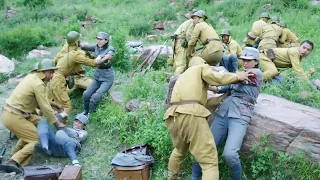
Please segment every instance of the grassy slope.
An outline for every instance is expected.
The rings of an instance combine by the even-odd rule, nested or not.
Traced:
[[[171,149],[169,137],[162,119],[163,111],[160,107],[165,92],[162,71],[149,73],[147,78],[140,76],[134,79],[134,83],[130,85],[123,83],[112,88],[124,91],[126,100],[137,97],[141,100],[146,100],[156,102],[157,112],[150,112],[148,108],[134,113],[127,113],[117,106],[113,105],[109,98],[104,100],[101,107],[93,117],[93,123],[88,126],[90,137],[86,143],[80,155],[81,160],[84,164],[84,179],[113,179],[105,174],[110,167],[110,160],[120,147],[120,140],[125,143],[132,144],[147,142],[158,150],[155,155],[157,160],[154,179],[164,179],[166,163]],[[16,24],[10,24],[0,25],[0,30],[7,30],[8,26],[14,27],[26,24],[45,27],[54,34],[63,36],[67,31],[72,30],[64,20],[58,19],[53,20],[54,17],[67,15],[72,21],[77,23],[86,10],[90,16],[94,16],[103,21],[81,30],[85,41],[94,42],[94,38],[98,31],[106,31],[112,34],[121,30],[130,39],[142,39],[147,43],[145,36],[135,38],[128,34],[133,29],[143,29],[146,24],[150,24],[161,15],[156,11],[160,8],[169,9],[167,1],[128,0],[122,1],[112,0],[108,1],[98,0],[69,0],[65,1],[55,0],[54,5],[39,13],[52,19],[44,19],[33,22],[29,17],[33,17],[31,12],[26,8],[20,7],[21,11],[13,21],[20,22]],[[240,43],[252,24],[260,13],[265,11],[263,4],[273,2],[271,13],[278,15],[287,22],[288,26],[298,33],[301,39],[310,39],[314,41],[316,48],[320,41],[316,33],[319,20],[319,10],[314,8],[305,9],[285,8],[276,0],[267,0],[257,1],[251,0],[243,1],[238,0],[234,1],[227,1],[223,4],[203,3],[197,3],[196,8],[205,10],[209,16],[209,21],[219,33],[223,28],[230,28],[234,38]],[[269,85],[262,91],[285,97],[289,99],[316,107],[320,107],[320,92],[314,92],[310,98],[302,99],[298,97],[298,92],[302,90],[310,90],[312,88],[287,80],[285,86]],[[42,163],[49,164],[57,163],[62,165],[69,163],[68,159],[45,158],[37,156],[33,159],[32,164]],[[319,51],[317,47],[312,54],[304,60],[303,65],[305,69],[316,66]],[[18,66],[16,74],[28,71],[35,60],[26,62],[23,55],[19,60],[24,61]],[[81,102],[81,93],[77,92],[72,98],[74,104],[78,105],[72,113],[72,116],[82,111]],[[173,7],[164,15],[171,16],[177,12],[182,14],[186,11],[182,0],[175,3],[181,3],[181,7]],[[219,18],[217,12],[223,11],[225,16],[230,22],[230,26],[223,23],[217,23]],[[117,79],[128,79],[125,74],[117,73]],[[169,35],[176,26],[167,29]],[[190,159],[185,163],[190,170]],[[181,22],[185,19],[180,16],[177,22]],[[318,71],[313,78],[320,76]],[[13,0],[14,7],[19,6]],[[66,27],[61,30],[56,26]],[[159,43],[165,38],[159,38]],[[223,174],[227,169],[221,169]],[[186,172],[187,177],[191,172]],[[286,88],[291,88],[289,92]],[[56,52],[57,48],[52,51]],[[153,31],[149,33],[157,33]]]

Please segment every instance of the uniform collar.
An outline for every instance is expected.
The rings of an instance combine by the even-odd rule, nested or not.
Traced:
[[[35,75],[42,80],[45,78],[45,74],[42,72],[36,72]]]

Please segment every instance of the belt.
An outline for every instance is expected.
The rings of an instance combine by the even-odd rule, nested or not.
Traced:
[[[213,38],[211,39],[207,39],[208,42],[215,41],[219,41],[221,40],[217,38]]]
[[[173,105],[178,105],[193,104],[201,104],[200,101],[194,100],[187,100],[183,101],[175,102],[170,103],[171,107]]]
[[[21,113],[23,118],[28,119],[30,118],[30,113],[27,113],[16,108],[8,104],[6,104],[6,107],[14,111]]]
[[[255,104],[255,101],[253,99],[246,96],[236,96],[239,98],[248,102],[253,105]]]
[[[99,66],[98,65],[98,69],[110,69],[112,67],[110,66],[106,66],[108,67],[102,66],[103,67]]]

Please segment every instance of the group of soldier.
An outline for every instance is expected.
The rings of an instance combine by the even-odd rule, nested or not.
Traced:
[[[182,179],[181,166],[185,156],[189,151],[196,159],[192,169],[192,180],[197,180],[202,176],[202,180],[219,180],[217,148],[221,146],[226,138],[223,156],[230,169],[232,180],[241,180],[242,169],[239,157],[239,152],[259,94],[262,83],[268,81],[282,82],[278,68],[293,68],[299,79],[309,81],[310,74],[314,72],[314,68],[306,73],[301,66],[301,60],[310,54],[314,47],[313,42],[306,40],[301,42],[295,33],[287,27],[284,21],[280,22],[277,16],[270,18],[270,13],[262,13],[259,20],[253,23],[251,30],[249,31],[242,47],[233,39],[229,30],[225,29],[220,33],[221,40],[214,28],[206,21],[208,17],[203,10],[192,11],[191,18],[181,24],[172,36],[174,55],[168,60],[174,68],[174,76],[170,79],[168,95],[166,101],[169,105],[164,118],[172,138],[174,149],[171,154],[168,166],[168,176],[170,180]],[[222,96],[208,97],[211,92],[224,94]],[[200,48],[196,49],[197,43],[202,44]],[[210,129],[207,123],[212,122]],[[209,116],[213,118],[207,122]],[[225,68],[216,68],[221,65]]]
[[[7,100],[2,112],[1,119],[6,128],[8,129],[19,138],[15,148],[13,149],[11,158],[0,165],[0,171],[22,173],[21,167],[28,164],[34,152],[35,147],[39,146],[48,155],[58,155],[55,157],[70,157],[73,164],[80,164],[75,154],[81,146],[78,144],[86,139],[86,132],[82,128],[88,123],[90,114],[94,112],[99,102],[112,85],[114,77],[114,72],[111,65],[111,62],[114,50],[109,43],[110,35],[104,32],[99,32],[96,37],[97,44],[91,45],[80,43],[80,35],[77,31],[72,31],[67,34],[66,42],[62,49],[53,60],[48,59],[44,59],[34,65],[33,69],[18,85]],[[86,89],[83,94],[84,112],[77,114],[72,128],[67,128],[66,124],[66,120],[72,108],[69,94],[76,88]],[[81,65],[85,65],[95,67],[94,78],[92,79],[85,75]],[[57,130],[61,129],[65,132],[57,131],[56,137],[52,132],[50,127],[45,123],[54,124]],[[80,47],[87,52],[80,51]],[[93,55],[87,51],[94,51]],[[61,143],[59,146],[59,137]]]

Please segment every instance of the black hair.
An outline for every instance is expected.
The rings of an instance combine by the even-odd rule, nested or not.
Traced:
[[[314,45],[312,41],[308,40],[303,40],[305,41],[301,42],[300,46],[305,43],[306,43],[312,46],[312,51],[314,49]]]

